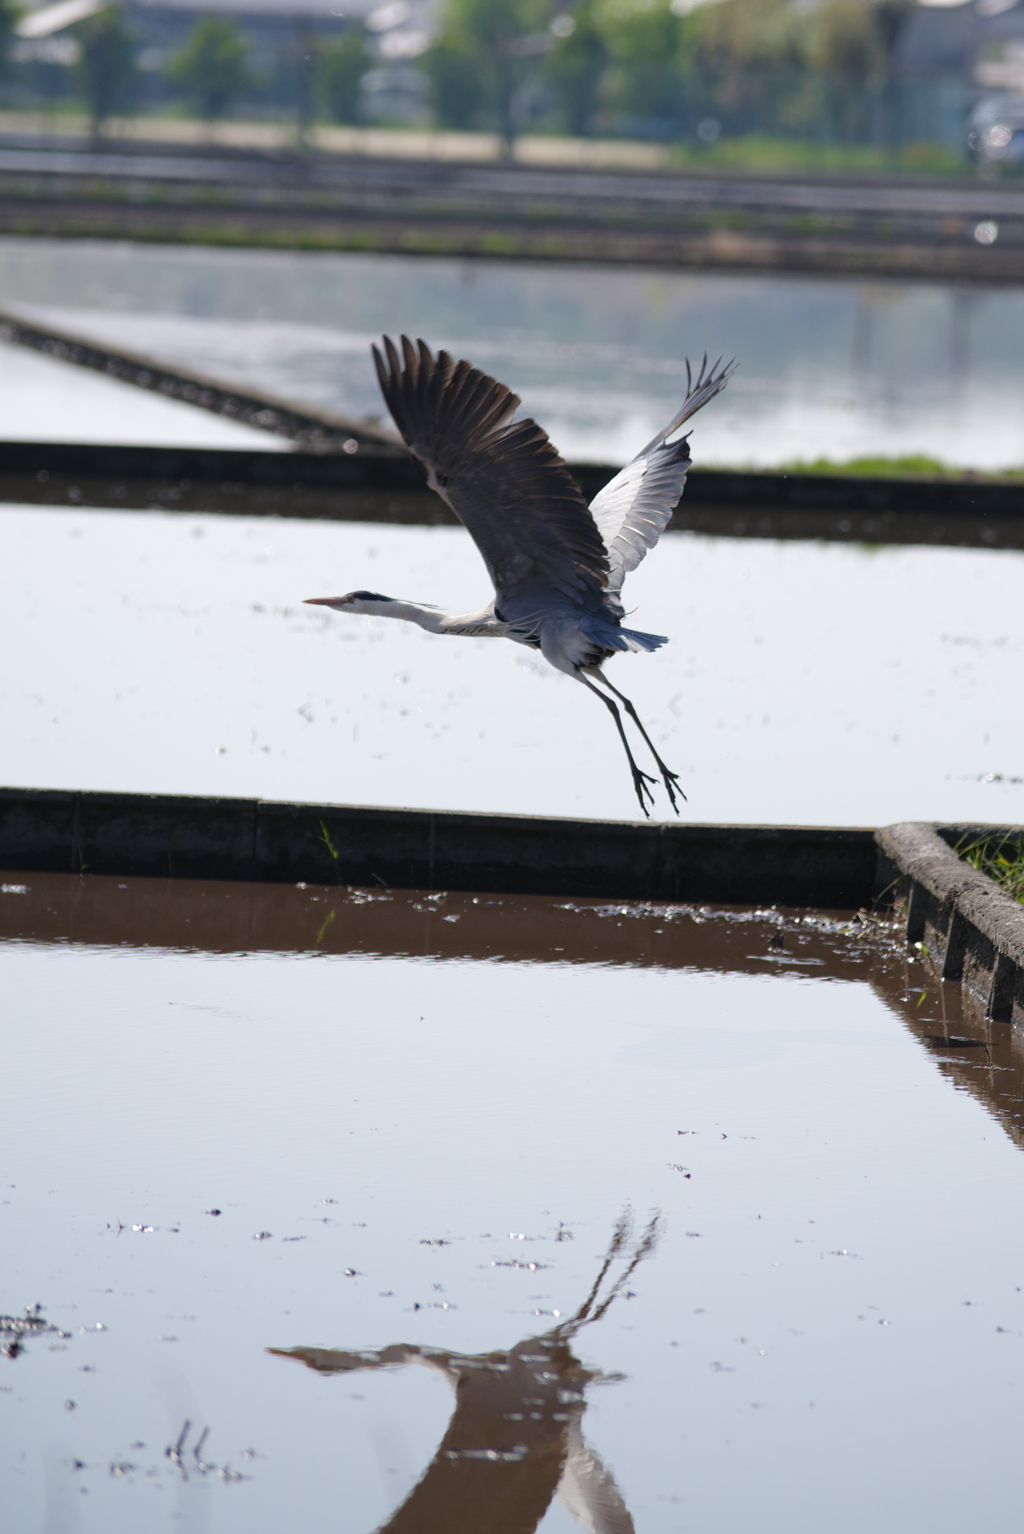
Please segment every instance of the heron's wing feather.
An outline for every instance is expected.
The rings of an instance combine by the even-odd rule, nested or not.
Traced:
[[[608,549],[611,591],[618,591],[626,574],[636,568],[663,532],[681,496],[690,462],[687,437],[669,445],[665,440],[725,386],[733,367],[718,368],[718,363],[706,374],[706,358],[699,377],[689,390],[678,415],[591,501],[590,511]]]
[[[505,386],[464,362],[455,363],[443,350],[435,358],[421,340],[415,346],[403,335],[401,356],[390,338],[384,337],[384,355],[374,346],[373,354],[383,396],[408,446],[427,469],[429,482],[467,527],[482,554],[499,597],[554,590],[574,600],[599,598],[608,579],[608,558],[603,540],[578,488],[544,431],[531,419],[512,421],[520,399]]]

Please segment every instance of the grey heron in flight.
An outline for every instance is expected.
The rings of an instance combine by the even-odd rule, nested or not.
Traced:
[[[582,683],[609,708],[626,753],[637,798],[646,817],[656,780],[637,766],[615,698],[622,704],[653,756],[675,813],[679,777],[664,764],[631,702],[605,677],[601,664],[619,652],[656,651],[667,638],[623,627],[622,583],[662,534],[682,493],[690,461],[688,437],[666,440],[725,386],[733,365],[708,367],[706,357],[695,382],[688,367],[687,397],[674,417],[588,505],[544,430],[532,419],[513,420],[521,400],[509,388],[470,365],[401,336],[401,353],[388,336],[372,351],[383,396],[406,443],[426,469],[430,487],[445,500],[469,531],[482,555],[495,589],[495,599],[479,612],[451,617],[432,607],[363,590],[306,601],[346,612],[403,619],[436,634],[505,638],[536,649],[556,669]]]

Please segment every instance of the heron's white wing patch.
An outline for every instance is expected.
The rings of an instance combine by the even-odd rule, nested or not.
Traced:
[[[609,592],[618,593],[626,574],[635,569],[663,532],[682,493],[691,460],[686,436],[670,444],[666,440],[725,386],[734,364],[721,368],[717,362],[708,372],[706,356],[695,384],[691,383],[682,407],[670,423],[594,499],[589,508],[609,555]]]
[[[609,558],[609,588],[618,591],[625,575],[637,567],[649,549],[653,548],[664,530],[681,495],[689,466],[689,455],[680,458],[675,445],[642,455],[624,468],[592,501],[590,510],[607,549]]]

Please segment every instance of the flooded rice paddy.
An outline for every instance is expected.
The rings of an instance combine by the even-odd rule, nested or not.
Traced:
[[[607,715],[586,692],[519,645],[431,636],[409,625],[303,607],[302,598],[365,588],[466,613],[491,595],[483,564],[464,530],[5,506],[0,511],[7,580],[0,618],[1,783],[26,786],[208,794],[623,819],[638,813],[621,750]],[[634,701],[688,796],[682,815],[691,821],[875,825],[905,819],[1024,821],[1024,716],[1017,704],[1024,639],[1021,552],[789,542],[671,534],[630,579],[625,591],[636,625],[671,638],[659,653],[613,660],[608,674]]]
[[[1024,1491],[1017,1417],[1024,1347],[1023,1060],[1009,1029],[981,1025],[869,929],[836,915],[6,873],[0,900],[0,977],[7,1019],[2,1111],[0,1441],[7,1527],[98,1534],[181,1529],[213,1534],[389,1530],[745,1534],[1010,1527]]]
[[[357,416],[382,410],[367,347],[383,331],[407,330],[463,354],[512,385],[569,458],[623,462],[674,413],[685,386],[685,356],[735,356],[741,365],[727,393],[698,422],[692,451],[699,464],[771,466],[801,458],[924,453],[954,464],[987,469],[1024,465],[1024,400],[1019,363],[1024,344],[1024,292],[880,280],[841,280],[669,272],[646,268],[160,247],[3,238],[0,242],[1,300],[96,338]],[[7,437],[232,445],[274,439],[111,382],[3,346],[0,391]]]

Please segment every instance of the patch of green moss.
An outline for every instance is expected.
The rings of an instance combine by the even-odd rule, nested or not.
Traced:
[[[677,163],[688,168],[725,169],[767,173],[803,171],[860,174],[904,174],[908,176],[964,176],[970,174],[970,166],[965,156],[935,142],[918,142],[894,152],[880,146],[827,144],[807,140],[760,134],[749,134],[723,138],[713,145],[698,147],[680,145],[675,152]]]
[[[844,475],[883,478],[940,478],[952,480],[1024,481],[1024,469],[1012,469],[984,473],[955,467],[924,454],[909,454],[893,457],[880,455],[864,456],[842,461],[822,457],[812,460],[795,460],[780,466],[781,472],[792,474]]]

